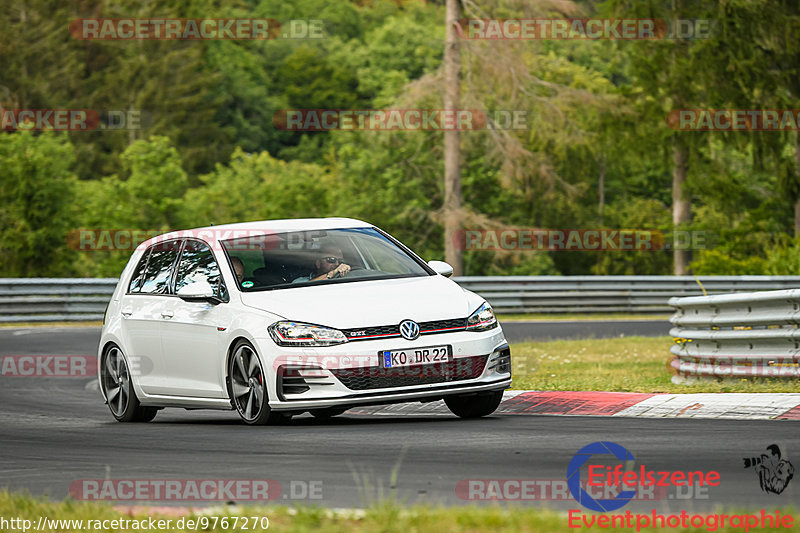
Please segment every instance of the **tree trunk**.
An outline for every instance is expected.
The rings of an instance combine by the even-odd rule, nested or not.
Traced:
[[[680,229],[680,225],[689,222],[691,218],[690,203],[685,194],[684,187],[688,171],[688,157],[689,153],[688,146],[677,136],[673,146],[673,183],[672,188],[673,198],[673,226],[676,231]],[[688,275],[691,250],[674,248],[673,252],[674,268],[674,275]]]
[[[444,132],[444,143],[445,185],[443,210],[445,231],[445,259],[453,268],[454,276],[459,276],[463,274],[462,250],[454,241],[454,237],[461,228],[460,212],[461,206],[460,143],[459,130],[448,131]],[[460,104],[460,51],[457,30],[459,11],[458,0],[447,0],[446,7],[446,41],[444,55],[445,90],[444,99],[444,109],[458,109]]]
[[[605,156],[603,156],[599,162],[598,191],[598,205],[599,225],[603,224],[604,209],[605,201],[605,185],[606,163]]]
[[[800,196],[795,200],[794,211],[794,234],[795,238],[800,237]]]

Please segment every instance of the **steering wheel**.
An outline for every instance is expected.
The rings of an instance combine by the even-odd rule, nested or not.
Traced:
[[[362,267],[358,266],[354,266],[350,268],[349,272],[352,272],[358,270],[366,270]],[[342,272],[337,271],[334,276],[333,276],[329,279],[335,279],[345,277],[340,273]]]

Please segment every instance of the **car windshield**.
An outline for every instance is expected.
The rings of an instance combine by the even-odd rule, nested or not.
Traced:
[[[237,278],[238,287],[245,292],[262,290],[346,282],[432,275],[420,262],[374,228],[356,228],[354,229],[316,230],[255,235],[223,241],[223,247]]]

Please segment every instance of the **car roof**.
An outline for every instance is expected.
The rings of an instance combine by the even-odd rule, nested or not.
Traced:
[[[356,219],[337,217],[321,218],[285,219],[254,221],[231,224],[217,225],[181,230],[174,230],[154,237],[140,244],[136,249],[144,249],[153,244],[170,240],[191,237],[196,237],[206,241],[210,239],[217,241],[262,234],[279,233],[298,231],[326,230],[356,228],[370,228],[374,225]]]

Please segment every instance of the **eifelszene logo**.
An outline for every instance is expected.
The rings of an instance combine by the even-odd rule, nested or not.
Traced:
[[[674,471],[649,471],[643,463],[636,468],[632,467],[635,459],[632,453],[622,446],[613,442],[601,441],[592,443],[580,449],[571,460],[567,469],[567,484],[572,497],[583,506],[593,511],[602,512],[614,511],[624,506],[636,496],[636,487],[681,487],[693,485],[706,486],[718,486],[720,482],[720,473],[715,471],[696,471],[692,472]],[[581,468],[585,463],[588,467],[587,487],[602,487],[605,498],[596,499],[581,487]],[[613,466],[593,464],[593,456],[611,455],[621,462]]]
[[[584,447],[578,451],[568,465],[567,474],[567,481],[570,492],[574,499],[583,506],[595,511],[602,512],[612,511],[620,508],[627,504],[635,495],[635,491],[621,491],[613,499],[602,499],[596,500],[585,491],[580,485],[581,481],[580,468],[591,459],[593,455],[611,454],[621,461],[635,461],[634,456],[622,446],[612,442],[595,442]],[[590,472],[590,483],[592,477]]]
[[[777,444],[771,444],[765,449],[770,453],[762,454],[758,457],[743,458],[744,468],[753,468],[757,473],[762,491],[769,493],[781,494],[788,485],[794,474],[794,468],[791,462],[783,458],[780,448]]]

